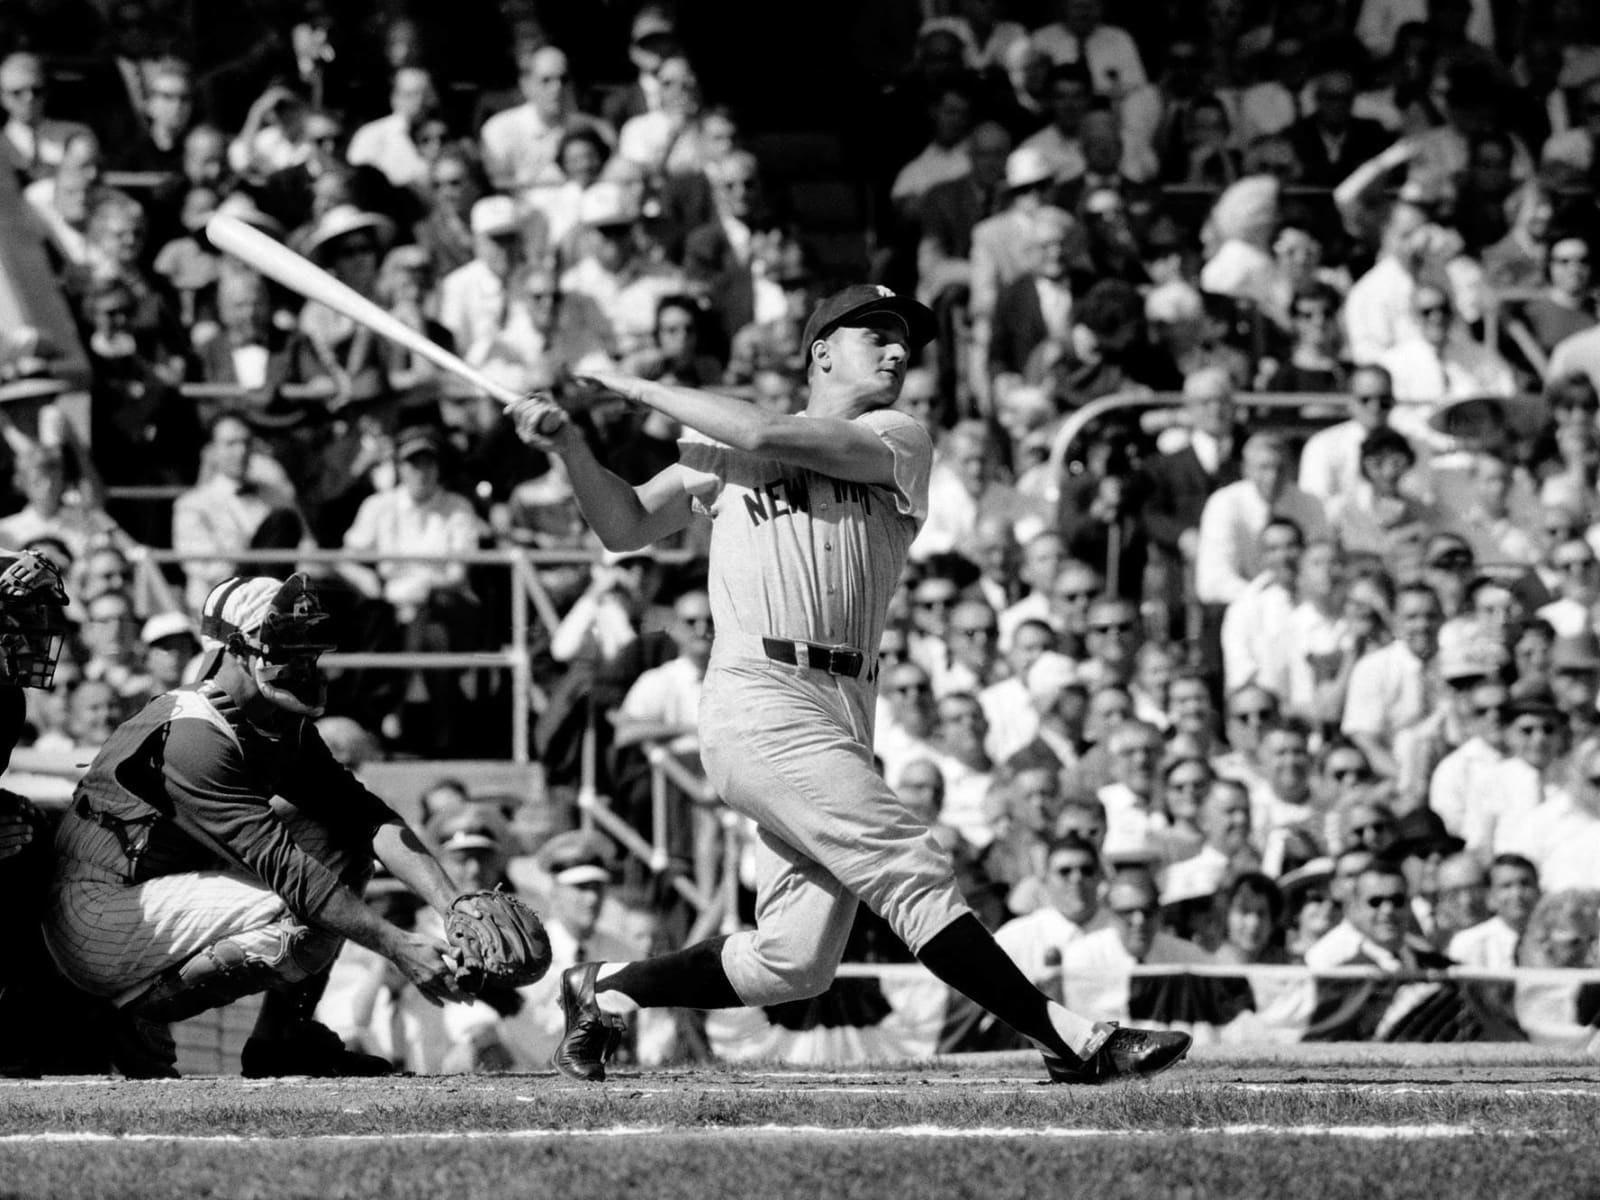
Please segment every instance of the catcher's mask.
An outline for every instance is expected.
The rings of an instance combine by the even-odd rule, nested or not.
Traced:
[[[317,660],[321,654],[335,649],[326,612],[310,579],[301,572],[282,582],[268,577],[234,578],[217,585],[207,599],[202,612],[201,637],[222,648],[245,664],[264,697],[278,706],[299,715],[314,718],[323,714],[327,688]]]
[[[0,684],[45,689],[51,687],[68,626],[65,614],[67,598],[57,566],[37,551],[24,551],[14,555],[0,553]]]

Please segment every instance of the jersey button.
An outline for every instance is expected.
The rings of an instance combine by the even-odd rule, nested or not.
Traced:
[[[824,546],[825,551],[831,551],[832,547],[831,542],[826,542]]]

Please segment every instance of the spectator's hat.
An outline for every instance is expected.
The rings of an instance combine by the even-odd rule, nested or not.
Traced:
[[[470,228],[474,236],[495,238],[518,233],[523,225],[517,213],[515,204],[511,197],[500,195],[484,196],[473,204],[470,214]]]
[[[441,852],[454,851],[460,852],[483,851],[509,852],[512,842],[509,826],[501,813],[492,806],[471,803],[439,813],[429,823],[426,832],[428,838]]]
[[[1282,875],[1277,882],[1285,900],[1286,909],[1292,910],[1300,906],[1309,892],[1316,890],[1326,892],[1333,879],[1335,864],[1331,857],[1321,856],[1312,859],[1301,866]]]
[[[606,839],[594,832],[572,831],[556,835],[545,843],[535,854],[536,865],[557,883],[570,886],[612,882],[612,847]]]
[[[1437,432],[1450,436],[1458,436],[1468,424],[1486,419],[1498,425],[1508,425],[1511,410],[1503,398],[1490,395],[1474,395],[1446,400],[1440,403],[1428,417],[1428,425]]]
[[[1526,716],[1536,716],[1552,718],[1564,723],[1566,719],[1556,702],[1553,694],[1547,688],[1535,687],[1524,690],[1513,689],[1512,694],[1504,710],[1507,721]]]
[[[1600,638],[1592,631],[1586,630],[1574,635],[1556,638],[1551,653],[1551,669],[1555,672],[1600,672]]]
[[[1394,863],[1413,857],[1425,858],[1435,854],[1446,855],[1456,853],[1465,848],[1464,840],[1450,833],[1443,821],[1431,808],[1423,807],[1408,812],[1398,819],[1396,841],[1385,854]]]
[[[633,22],[630,41],[634,44],[640,44],[652,38],[672,37],[676,36],[676,26],[670,17],[663,9],[653,6],[647,6],[638,13]]]
[[[1078,669],[1073,659],[1056,651],[1044,651],[1028,668],[1024,682],[1030,698],[1037,708],[1043,709],[1053,707],[1064,689],[1079,682]]]
[[[281,223],[262,210],[253,198],[247,193],[241,191],[232,193],[221,201],[216,210],[216,215],[226,215],[279,239],[283,238],[285,231]]]
[[[1160,901],[1164,908],[1213,897],[1222,891],[1229,875],[1230,867],[1226,859],[1218,856],[1202,855],[1172,863],[1165,872],[1161,887]]]
[[[1451,637],[1445,637],[1442,629],[1438,649],[1439,674],[1442,679],[1448,681],[1496,675],[1508,664],[1509,657],[1504,647],[1482,633],[1474,621],[1455,626]]]
[[[70,385],[64,380],[48,376],[34,376],[10,380],[0,384],[0,404],[12,403],[22,401],[47,399],[64,393],[70,390]]]
[[[898,295],[886,287],[862,284],[847,287],[823,300],[812,313],[806,324],[802,337],[804,361],[809,364],[812,346],[837,328],[871,313],[886,312],[897,316],[905,323],[912,349],[919,348],[933,339],[937,332],[937,322],[931,310],[914,299]]]
[[[401,431],[396,440],[396,457],[398,461],[408,461],[416,457],[430,455],[437,459],[440,455],[442,448],[442,440],[438,431],[430,427],[418,426]]]
[[[175,612],[154,614],[144,622],[141,631],[141,642],[148,647],[154,647],[169,639],[184,638],[198,647],[199,636],[194,624],[186,614]]]
[[[1047,156],[1036,147],[1022,146],[1012,151],[1007,158],[1005,169],[1005,187],[1009,190],[1021,190],[1053,181],[1055,177],[1055,170]]]
[[[602,180],[593,184],[583,193],[579,206],[579,218],[581,223],[594,228],[601,228],[633,225],[641,216],[640,207],[631,189],[620,183]]]
[[[394,235],[394,222],[380,214],[363,210],[352,204],[338,204],[329,209],[317,223],[302,245],[303,253],[316,260],[335,242],[359,232],[370,232],[380,245],[386,245]]]
[[[392,248],[383,260],[383,271],[408,270],[412,271],[429,270],[433,267],[433,258],[426,249],[416,244],[408,244]]]

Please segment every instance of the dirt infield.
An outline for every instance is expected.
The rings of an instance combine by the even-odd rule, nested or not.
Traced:
[[[579,1085],[551,1074],[346,1081],[203,1079],[150,1083],[97,1079],[0,1082],[0,1195],[439,1196],[553,1195],[569,1200],[591,1197],[1044,1196],[1234,1197],[1251,1195],[1461,1197],[1600,1196],[1600,1064],[1505,1047],[1403,1049],[1325,1046],[1247,1056],[1198,1051],[1193,1061],[1148,1084],[1107,1089],[1050,1088],[1030,1055],[982,1056],[891,1068],[699,1068],[677,1071],[620,1071],[605,1085]]]

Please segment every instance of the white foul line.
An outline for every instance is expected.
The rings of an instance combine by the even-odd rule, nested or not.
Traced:
[[[375,1144],[430,1141],[505,1141],[572,1140],[671,1135],[700,1138],[727,1135],[746,1137],[753,1135],[806,1139],[877,1138],[954,1140],[1035,1139],[1077,1140],[1084,1139],[1146,1140],[1181,1136],[1319,1137],[1367,1140],[1423,1141],[1483,1136],[1484,1130],[1468,1125],[1435,1124],[1407,1126],[1278,1126],[1255,1124],[1144,1130],[1050,1127],[963,1128],[932,1125],[916,1125],[873,1129],[770,1125],[701,1129],[660,1126],[626,1126],[592,1129],[540,1129],[402,1132],[391,1134],[317,1134],[280,1136],[252,1135],[195,1135],[148,1133],[51,1132],[0,1135],[0,1145],[57,1144],[135,1144],[150,1143],[196,1145],[283,1144]],[[1497,1130],[1501,1136],[1514,1136],[1519,1130]]]

